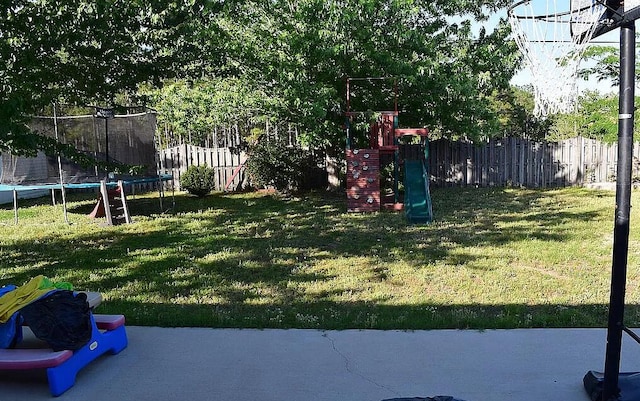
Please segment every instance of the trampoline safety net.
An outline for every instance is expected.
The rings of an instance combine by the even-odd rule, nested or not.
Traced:
[[[145,176],[156,176],[155,146],[154,139],[156,124],[156,114],[143,108],[109,118],[96,117],[94,108],[74,108],[74,115],[65,115],[64,111],[56,117],[58,129],[57,137],[59,142],[72,145],[78,150],[100,161],[111,161],[134,166],[143,166],[141,174]],[[57,158],[40,153],[35,157],[18,157],[2,152],[1,157],[0,184],[8,184],[19,185],[60,183],[60,176]],[[83,167],[65,158],[61,158],[61,166],[64,183],[74,183],[96,182],[106,178],[108,172],[100,170],[96,167]],[[33,131],[56,139],[54,118],[47,116],[33,117],[29,126]],[[129,176],[117,176],[125,179]]]

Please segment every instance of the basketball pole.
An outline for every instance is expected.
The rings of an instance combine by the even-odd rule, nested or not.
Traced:
[[[629,234],[629,226],[631,202],[631,182],[633,150],[635,69],[635,21],[630,21],[620,26],[620,74],[618,140],[618,160],[616,182],[616,200],[611,287],[604,375],[601,401],[609,401],[618,400],[620,394],[619,385],[621,346],[624,327],[623,319],[624,315]]]

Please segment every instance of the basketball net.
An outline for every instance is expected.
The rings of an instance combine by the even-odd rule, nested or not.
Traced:
[[[593,0],[531,0],[527,1],[519,1],[509,9],[508,16],[514,38],[523,56],[523,62],[531,74],[535,105],[534,114],[541,118],[558,113],[571,113],[575,111],[578,95],[577,79],[579,64],[603,11],[603,7]]]

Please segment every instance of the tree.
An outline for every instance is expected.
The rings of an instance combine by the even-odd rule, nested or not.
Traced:
[[[268,114],[275,100],[267,95],[262,89],[249,81],[236,78],[212,78],[192,81],[180,80],[173,80],[164,84],[162,88],[145,91],[158,113],[158,124],[166,128],[174,135],[192,143],[203,143],[215,129],[226,126],[235,126],[240,128],[245,136],[249,136],[251,128],[269,118]]]
[[[587,81],[591,76],[595,76],[598,81],[610,80],[613,88],[619,85],[620,59],[619,48],[608,46],[590,46],[585,52],[581,61],[586,63],[590,66],[579,70],[579,77]],[[636,81],[638,82],[640,78],[640,59],[636,63]]]
[[[26,119],[42,110],[56,100],[84,104],[91,102],[111,104],[119,93],[136,93],[141,83],[159,87],[165,79],[186,79],[190,87],[202,86],[202,78],[235,78],[239,81],[212,81],[241,83],[252,95],[258,94],[262,115],[296,123],[307,136],[307,142],[323,146],[340,147],[345,77],[398,76],[403,125],[426,126],[439,135],[478,137],[491,135],[496,127],[496,115],[488,106],[488,98],[495,89],[505,88],[516,67],[518,56],[505,21],[495,32],[472,36],[470,19],[482,20],[509,1],[435,0],[278,0],[154,2],[111,0],[71,0],[55,3],[44,0],[19,0],[5,3],[0,11],[0,55],[5,62],[0,69],[0,119],[0,149],[18,153],[34,153],[37,149],[60,150],[50,140],[28,131]],[[454,15],[468,15],[462,22],[453,23],[447,18]]]
[[[197,0],[177,3],[107,0],[95,2],[84,0],[67,0],[60,2],[41,0],[18,0],[4,3],[0,8],[0,57],[4,62],[0,68],[0,117],[3,123],[0,127],[0,150],[21,154],[34,154],[38,150],[53,152],[64,150],[72,153],[72,149],[62,147],[50,139],[29,131],[26,124],[30,116],[39,113],[56,101],[84,104],[96,101],[110,106],[118,93],[135,93],[140,82],[158,82],[162,78],[203,70],[196,57],[199,43],[213,44],[197,40],[201,32],[194,28],[202,26],[215,10],[216,3]]]
[[[596,139],[605,142],[614,143],[618,138],[618,96],[615,94],[602,94],[595,91],[587,91],[580,95],[578,109],[575,113],[555,116],[553,126],[550,133],[550,139],[557,140],[565,139],[579,135],[584,137]]]
[[[247,172],[253,185],[259,187],[272,187],[277,190],[285,193],[312,188],[311,177],[317,170],[320,163],[318,156],[308,149],[295,145],[291,145],[277,137],[268,141],[261,141],[251,147],[250,156],[247,160],[246,165]]]
[[[309,136],[308,141],[320,145],[341,147],[345,85],[345,77],[398,76],[403,125],[427,126],[440,135],[478,137],[489,135],[495,127],[495,116],[487,106],[487,98],[495,88],[505,88],[516,67],[517,55],[515,44],[508,39],[509,30],[505,23],[493,33],[482,31],[477,39],[472,37],[470,22],[450,23],[446,17],[458,14],[470,14],[479,19],[484,19],[487,8],[496,9],[496,2],[393,0],[342,1],[308,0],[297,1],[273,0],[236,3],[217,21],[225,36],[227,62],[237,67],[235,71],[263,86],[270,96],[280,99],[278,113],[281,119],[297,122]],[[380,106],[372,102],[369,108],[374,109]]]
[[[538,117],[533,114],[534,104],[534,99],[531,87],[523,87],[512,86],[507,89],[495,92],[489,99],[493,110],[498,116],[498,129],[499,135],[505,136],[520,137],[533,140],[543,140],[548,138],[549,131],[554,122],[554,118],[542,118]]]

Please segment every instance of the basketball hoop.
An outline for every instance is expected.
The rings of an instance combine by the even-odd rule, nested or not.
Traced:
[[[534,114],[540,118],[559,113],[572,113],[575,109],[578,93],[577,82],[578,70],[581,59],[606,8],[599,0],[521,0],[513,4],[508,11],[508,17],[516,43],[523,55],[524,64],[531,74],[535,103]]]

